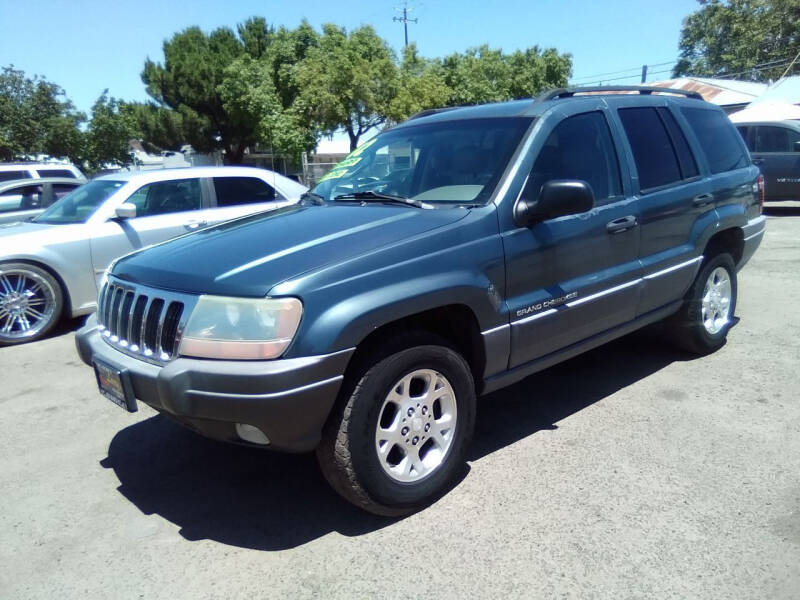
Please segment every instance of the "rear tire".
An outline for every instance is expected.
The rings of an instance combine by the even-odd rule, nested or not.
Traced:
[[[64,294],[58,281],[49,273],[43,269],[32,264],[10,262],[0,264],[0,346],[16,345],[41,339],[56,325],[62,316],[64,305]]]
[[[436,344],[437,338],[427,337],[430,343],[409,347],[374,359],[345,384],[340,402],[324,429],[317,455],[322,472],[333,488],[348,501],[371,513],[387,516],[403,516],[431,504],[448,490],[464,461],[474,428],[476,399],[472,374],[464,358],[448,346]]]
[[[702,265],[694,282],[685,297],[684,303],[678,312],[667,320],[665,324],[674,344],[683,350],[700,355],[704,355],[716,351],[725,344],[727,335],[733,323],[737,297],[737,281],[735,264],[730,254],[722,253],[708,258]]]

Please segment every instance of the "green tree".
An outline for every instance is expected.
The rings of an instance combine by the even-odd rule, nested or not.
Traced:
[[[223,81],[225,69],[236,59],[244,53],[244,43],[229,28],[219,28],[206,35],[197,27],[191,27],[173,36],[163,44],[164,64],[147,60],[142,75],[148,93],[160,106],[172,108],[194,122],[197,127],[188,141],[199,151],[206,152],[222,148],[225,152],[225,162],[241,163],[245,148],[255,142],[254,133],[254,123],[237,120],[227,113],[218,88]]]
[[[470,49],[463,53],[454,53],[443,60],[446,83],[451,90],[450,105],[469,105],[531,97],[550,87],[564,87],[572,71],[572,60],[570,54],[561,54],[552,48],[540,50],[538,46],[508,54],[499,49],[492,49],[486,44]]]
[[[378,36],[372,27],[366,26],[357,29],[348,34],[345,29],[330,24],[323,26],[323,33],[317,45],[309,48],[306,57],[297,65],[296,82],[300,91],[298,101],[300,112],[311,122],[315,122],[322,133],[332,133],[341,128],[349,135],[351,149],[355,149],[361,136],[368,131],[385,123],[388,117],[391,102],[397,92],[397,70],[394,54],[383,39]]]
[[[241,163],[246,148],[263,141],[296,154],[298,148],[307,149],[311,127],[307,118],[294,106],[299,92],[295,77],[296,66],[316,44],[318,36],[306,21],[294,30],[270,27],[262,17],[254,17],[237,26],[237,32],[223,27],[206,34],[196,27],[186,29],[164,42],[164,64],[147,60],[141,77],[155,103],[131,107],[146,142],[158,147],[174,147],[179,138],[200,151],[224,150],[226,163]]]
[[[420,111],[432,108],[445,106],[450,102],[451,91],[445,80],[445,74],[440,61],[425,59],[419,55],[416,45],[412,43],[404,49],[403,56],[399,69],[396,93],[389,103],[388,116],[392,121],[399,122]]]
[[[123,102],[115,98],[108,96],[106,89],[92,107],[91,118],[84,136],[83,152],[85,166],[91,171],[100,170],[105,164],[111,164],[123,166],[130,164],[132,160],[130,153],[130,143],[132,139],[139,138],[141,134],[137,126],[135,118],[126,110]]]
[[[199,117],[192,111],[182,112],[150,102],[144,103],[124,103],[120,108],[132,120],[144,146],[152,151],[173,150],[178,150],[192,138],[201,125]]]
[[[72,159],[75,163],[79,159],[82,143],[81,125],[85,120],[85,115],[77,111],[59,86],[39,77],[27,77],[23,71],[7,66],[0,73],[0,160],[12,160],[28,154],[42,153]]]
[[[800,0],[699,0],[702,7],[684,20],[679,44],[680,58],[673,71],[673,76],[678,77],[686,75],[732,77],[764,81],[780,77],[800,50]]]
[[[271,148],[275,153],[294,157],[314,147],[316,140],[313,130],[304,121],[303,117],[291,107],[285,108],[273,81],[273,67],[269,60],[256,60],[247,55],[233,62],[225,71],[225,77],[219,88],[224,107],[231,119],[241,122],[252,122],[254,138]]]

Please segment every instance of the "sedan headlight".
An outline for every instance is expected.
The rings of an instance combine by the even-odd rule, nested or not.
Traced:
[[[291,342],[298,327],[302,314],[302,302],[296,298],[243,298],[202,295],[199,299],[190,316],[180,342],[179,355],[206,358],[253,360],[276,358],[284,352]]]

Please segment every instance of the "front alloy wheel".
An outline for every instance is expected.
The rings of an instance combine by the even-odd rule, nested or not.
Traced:
[[[57,322],[62,309],[62,294],[58,282],[47,272],[35,266],[21,263],[0,264],[0,345],[12,345],[34,340],[44,336]]]
[[[417,482],[432,474],[443,462],[452,445],[457,424],[457,407],[453,388],[445,376],[436,371],[428,369],[418,369],[404,376],[394,385],[384,401],[379,413],[379,419],[376,426],[375,441],[378,459],[385,473],[395,480],[401,482]]]
[[[472,374],[464,358],[438,337],[423,333],[412,333],[390,341],[371,362],[363,365],[343,386],[338,404],[325,427],[316,453],[321,469],[331,486],[347,500],[374,514],[397,516],[408,514],[433,502],[450,488],[463,463],[474,426],[476,398]]]

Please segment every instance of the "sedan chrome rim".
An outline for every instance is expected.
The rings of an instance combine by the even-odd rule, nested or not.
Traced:
[[[40,275],[34,272],[20,269],[10,270],[0,270],[0,337],[8,339],[22,339],[34,336],[45,328],[53,319],[55,308],[55,293],[50,283]]]
[[[728,324],[732,297],[732,288],[729,273],[722,267],[718,267],[711,272],[706,282],[701,303],[701,315],[704,327],[709,334],[717,334]]]
[[[427,369],[420,369],[407,374],[394,384],[381,406],[375,436],[375,446],[379,462],[385,473],[396,481],[406,483],[417,482],[429,476],[442,465],[453,443],[457,419],[456,397],[452,386],[440,372]]]

